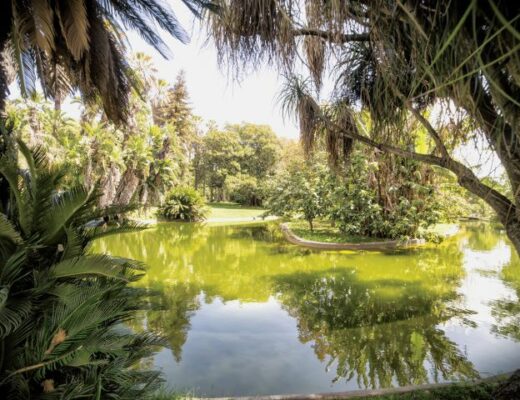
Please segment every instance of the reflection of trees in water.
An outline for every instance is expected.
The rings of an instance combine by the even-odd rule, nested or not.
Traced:
[[[494,332],[511,338],[520,342],[520,261],[516,252],[512,250],[512,260],[501,270],[501,277],[504,283],[509,287],[514,290],[516,294],[516,298],[507,298],[496,300],[491,303],[492,313],[495,318],[496,322],[493,328]]]
[[[240,228],[232,231],[229,237],[235,239],[253,239],[257,241],[261,241],[271,243],[279,242],[283,242],[284,238],[279,226],[278,222],[274,223],[265,223],[261,225],[254,225]]]
[[[464,228],[467,233],[468,245],[472,250],[483,251],[490,251],[497,247],[503,240],[504,236],[499,234],[499,228],[489,223],[476,222],[472,223],[464,224]]]
[[[174,266],[181,260],[189,257],[205,245],[209,232],[203,225],[191,223],[164,223],[143,231],[110,236],[95,242],[94,246],[95,250],[144,261],[147,265],[153,269],[157,267],[162,269]]]
[[[451,307],[457,302],[456,289],[463,275],[462,254],[456,245],[442,245],[434,249],[411,250],[389,254],[371,253],[360,254],[310,251],[278,242],[276,226],[207,227],[191,224],[165,224],[148,231],[105,239],[102,244],[116,254],[143,260],[151,267],[146,277],[137,284],[164,292],[157,300],[164,310],[148,313],[142,323],[168,337],[175,359],[180,360],[182,347],[186,340],[191,317],[200,306],[198,296],[202,290],[208,303],[216,296],[224,300],[254,301],[260,302],[277,293],[283,305],[298,321],[301,342],[314,342],[316,355],[321,359],[337,363],[337,377],[351,379],[356,375],[361,385],[371,387],[391,385],[394,378],[399,384],[422,383],[428,381],[427,363],[431,364],[434,377],[452,378],[472,376],[476,373],[457,348],[436,326],[452,317],[466,315]]]
[[[329,366],[335,363],[337,378],[350,380],[357,376],[358,384],[365,387],[390,387],[394,379],[401,385],[428,383],[428,372],[425,361],[431,366],[434,380],[475,377],[476,373],[472,365],[460,351],[455,343],[451,342],[437,325],[455,316],[462,316],[468,313],[448,306],[457,297],[454,286],[441,293],[434,287],[427,284],[387,280],[365,282],[359,281],[353,273],[335,272],[326,276],[310,273],[299,273],[279,277],[276,282],[281,301],[290,314],[298,320],[300,339],[303,343],[314,342],[314,350],[318,358],[323,361],[329,358]]]
[[[146,313],[146,321],[148,329],[154,332],[161,334],[168,342],[175,359],[178,363],[181,360],[182,348],[187,339],[187,336],[191,326],[190,319],[200,307],[198,299],[199,290],[194,286],[183,284],[178,284],[162,288],[162,292],[155,301],[157,302],[158,310],[150,311]]]

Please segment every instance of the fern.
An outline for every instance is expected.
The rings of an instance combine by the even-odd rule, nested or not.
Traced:
[[[130,287],[128,283],[139,279],[145,271],[144,264],[129,259],[88,253],[87,249],[91,239],[109,234],[144,229],[141,225],[130,223],[99,228],[87,228],[86,223],[108,212],[123,212],[121,208],[101,210],[95,208],[96,193],[80,187],[59,193],[64,171],[55,169],[47,162],[41,150],[31,151],[23,143],[19,143],[20,150],[28,168],[24,171],[7,159],[0,160],[0,171],[9,183],[14,202],[11,215],[0,214],[0,360],[0,389],[5,399],[45,399],[106,398],[133,399],[137,396],[144,398],[160,382],[159,373],[152,371],[138,371],[134,366],[142,357],[147,356],[157,347],[165,344],[161,337],[149,333],[136,335],[128,329],[120,328],[146,303],[143,296],[150,296],[149,292]]]

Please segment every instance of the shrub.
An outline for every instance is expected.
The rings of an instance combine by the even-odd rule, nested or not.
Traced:
[[[62,191],[64,172],[50,166],[41,151],[30,152],[21,141],[19,146],[28,167],[28,171],[21,171],[16,163],[4,157],[0,162],[0,173],[8,182],[12,201],[0,216],[0,390],[5,398],[14,399],[24,398],[39,399],[108,398],[126,399],[149,398],[154,387],[159,381],[159,372],[137,370],[134,365],[143,357],[151,355],[153,345],[163,345],[162,339],[150,333],[135,334],[123,325],[143,303],[142,291],[127,285],[142,276],[143,265],[127,259],[87,252],[88,244],[99,236],[141,228],[127,224],[101,227],[91,226],[90,222],[106,215],[109,211],[96,208],[97,194],[79,185]],[[112,212],[121,213],[121,208]]]
[[[229,194],[230,200],[243,205],[252,206],[261,206],[265,196],[265,188],[258,182],[257,178],[249,175],[239,174],[236,176],[231,176],[226,180],[226,184]]]
[[[192,222],[204,220],[207,214],[207,209],[205,205],[205,201],[201,194],[191,187],[177,187],[167,195],[164,205],[159,208],[159,215],[166,220],[176,220]]]

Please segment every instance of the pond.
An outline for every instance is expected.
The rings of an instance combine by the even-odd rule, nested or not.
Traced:
[[[503,233],[486,224],[464,226],[458,235],[437,246],[389,253],[311,251],[285,243],[276,224],[217,226],[165,223],[146,231],[108,237],[95,243],[96,250],[141,260],[149,265],[148,275],[138,283],[160,293],[152,299],[161,306],[161,311],[144,312],[132,325],[136,330],[152,329],[163,334],[171,344],[142,365],[162,369],[169,388],[202,396],[234,396],[325,392],[398,386],[484,377],[520,368],[520,262]]]

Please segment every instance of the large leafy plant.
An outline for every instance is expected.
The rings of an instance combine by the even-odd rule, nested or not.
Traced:
[[[141,358],[149,354],[153,345],[162,344],[162,340],[151,333],[136,334],[126,328],[124,323],[144,304],[141,290],[127,286],[143,274],[143,265],[128,259],[89,253],[88,246],[92,240],[103,235],[140,228],[129,224],[99,227],[91,223],[101,217],[123,210],[96,208],[97,194],[80,186],[61,191],[64,171],[50,165],[41,150],[31,151],[19,141],[20,158],[26,165],[22,170],[18,163],[5,157],[0,160],[0,175],[9,182],[11,201],[8,209],[0,212],[0,391],[5,399],[63,399],[82,398],[101,399],[110,398],[125,399],[146,398],[158,380],[158,372],[139,370],[133,367]]]
[[[159,210],[159,215],[166,220],[177,220],[189,222],[201,221],[205,219],[207,214],[207,209],[205,205],[205,201],[201,194],[194,189],[189,187],[181,187],[176,188],[170,192],[166,199],[165,203]]]

